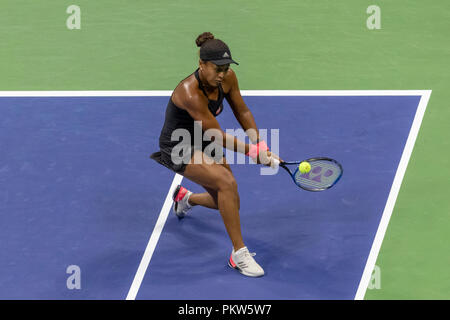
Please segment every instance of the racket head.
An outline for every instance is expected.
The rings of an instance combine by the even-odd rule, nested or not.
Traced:
[[[295,183],[300,187],[306,190],[316,192],[326,190],[332,187],[341,179],[343,172],[343,168],[340,163],[333,159],[325,157],[318,157],[302,160],[311,164],[311,170],[307,173],[302,174],[297,165],[303,161],[295,162],[286,162],[282,163],[284,166],[290,164],[297,164],[296,168],[294,172],[289,170]]]

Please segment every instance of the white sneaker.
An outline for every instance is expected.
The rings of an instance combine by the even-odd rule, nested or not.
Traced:
[[[264,275],[264,271],[260,265],[254,260],[255,253],[250,253],[246,246],[236,251],[232,251],[228,264],[230,267],[237,270],[244,275],[251,277],[259,277]]]
[[[178,216],[178,218],[182,219],[191,208],[192,207],[189,203],[188,200],[192,192],[189,191],[180,185],[178,185],[174,192],[172,197],[174,201],[173,208],[174,213]]]

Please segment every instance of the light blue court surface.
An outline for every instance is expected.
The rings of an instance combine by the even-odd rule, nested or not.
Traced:
[[[231,246],[219,213],[210,209],[195,207],[187,218],[180,221],[170,213],[136,298],[149,299],[353,299],[355,295],[421,96],[279,97],[244,97],[260,128],[279,129],[281,157],[285,160],[299,160],[315,156],[327,156],[341,161],[345,174],[336,186],[324,192],[312,193],[297,188],[284,171],[270,177],[260,175],[260,165],[231,165],[239,186],[241,202],[240,214],[244,240],[267,273],[260,279],[246,278],[227,266]],[[0,299],[124,299],[128,292],[174,176],[172,172],[147,157],[158,148],[158,141],[168,97],[48,97],[22,98],[0,98]],[[81,268],[81,290],[68,290],[66,268],[75,264]],[[227,104],[225,110],[218,118],[223,129],[240,127]],[[184,178],[183,185],[197,192],[205,191]]]

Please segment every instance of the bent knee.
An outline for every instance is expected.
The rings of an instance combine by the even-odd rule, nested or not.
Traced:
[[[232,191],[237,193],[237,183],[234,177],[231,173],[229,173],[221,176],[217,183],[218,190],[225,190]]]

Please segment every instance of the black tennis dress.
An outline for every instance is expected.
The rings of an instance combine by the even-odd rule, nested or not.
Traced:
[[[193,154],[194,150],[199,149],[203,151],[209,144],[215,142],[207,141],[202,141],[201,145],[195,145],[194,140],[194,120],[187,111],[182,109],[175,105],[170,97],[166,110],[165,121],[159,139],[159,143],[160,151],[153,153],[150,157],[156,161],[177,173],[182,174]],[[216,117],[223,111],[223,105],[224,93],[221,84],[218,85],[219,93],[217,101],[208,99],[208,107],[210,112]],[[172,134],[175,129],[185,129],[190,133],[191,139],[187,140],[182,138],[171,140]],[[207,94],[199,78],[198,69],[194,73],[198,83],[199,87],[207,98]],[[176,145],[179,146],[173,151],[180,151],[176,153],[178,160],[173,161],[172,152]],[[185,148],[177,148],[183,146]],[[214,156],[214,151],[211,156]]]

